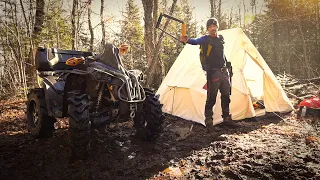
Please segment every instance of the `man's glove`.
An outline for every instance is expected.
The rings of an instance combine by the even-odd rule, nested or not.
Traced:
[[[234,76],[233,75],[232,67],[231,62],[227,61],[226,64],[226,66],[228,70],[230,77]]]

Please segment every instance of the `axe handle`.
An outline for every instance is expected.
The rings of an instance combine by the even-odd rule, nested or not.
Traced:
[[[182,36],[186,36],[186,24],[184,23],[182,23],[181,28],[181,34]]]
[[[159,28],[160,23],[162,19],[162,15],[163,17],[162,13],[161,13],[156,24],[156,28]]]
[[[163,16],[178,22],[183,23],[185,23],[183,21],[171,16],[170,16],[166,14],[162,14],[161,12],[162,16]]]
[[[179,41],[182,42],[177,38],[175,37],[171,34],[167,32],[160,28],[157,28],[160,30],[164,33]],[[186,43],[181,42],[185,45]]]

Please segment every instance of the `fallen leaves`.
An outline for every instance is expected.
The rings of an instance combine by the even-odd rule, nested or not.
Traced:
[[[169,167],[164,170],[162,172],[171,176],[178,177],[182,176],[182,173],[179,167]]]
[[[310,135],[305,138],[305,143],[308,145],[312,143],[315,143],[320,141],[319,138],[315,137],[317,136]]]
[[[0,100],[0,127],[1,131],[0,134],[6,134],[11,135],[24,134],[28,131],[26,131],[25,113],[25,100],[20,98],[20,99]]]

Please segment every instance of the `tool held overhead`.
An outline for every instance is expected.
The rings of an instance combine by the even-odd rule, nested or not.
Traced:
[[[157,22],[156,27],[157,28],[163,32],[164,33],[179,41],[180,43],[180,40],[171,34],[165,31],[164,29],[160,28],[160,25],[163,17],[167,18],[171,20],[173,20],[177,22],[181,23],[181,36],[186,36],[186,25],[183,21],[176,18],[168,15],[166,14],[161,13],[159,17]]]

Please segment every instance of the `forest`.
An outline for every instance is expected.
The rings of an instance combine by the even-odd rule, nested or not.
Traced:
[[[135,179],[148,179],[152,180],[175,179],[320,179],[320,99],[320,39],[319,0],[203,0],[203,6],[193,6],[194,0],[71,0],[0,0],[0,179]],[[260,76],[266,79],[261,87],[255,86],[232,89],[231,111],[232,119],[230,123],[221,122],[213,125],[211,132],[194,116],[187,118],[180,116],[194,111],[198,115],[202,115],[207,92],[201,82],[198,90],[192,92],[184,86],[176,88],[170,85],[170,89],[161,95],[155,93],[171,68],[185,63],[176,57],[188,47],[179,41],[182,30],[180,23],[163,18],[159,27],[171,35],[162,32],[157,26],[158,18],[163,13],[186,22],[186,34],[190,37],[199,37],[206,33],[206,20],[211,17],[216,17],[220,25],[219,30],[241,28],[268,64],[263,64]],[[50,59],[63,64],[62,68],[53,69],[55,64],[44,70],[37,69],[36,55],[48,53],[47,48],[54,48],[59,57]],[[101,56],[88,57],[93,54],[98,54],[112,52],[106,59],[117,59],[119,54],[122,60],[121,71],[98,61]],[[264,98],[258,99],[251,96],[249,90],[261,88]],[[201,11],[200,7],[206,7],[208,16],[200,21],[196,12]],[[187,77],[198,77],[188,71],[191,67],[182,74]],[[173,106],[183,113],[175,117]],[[144,76],[134,74],[133,69],[141,70]],[[126,53],[121,54],[121,47],[129,47]],[[74,57],[79,50],[85,57]],[[124,6],[120,8],[113,4],[122,2]],[[166,96],[170,99],[166,104],[162,98]],[[68,67],[77,62],[78,68]],[[235,109],[241,117],[235,117]],[[182,80],[173,75],[174,80]]]
[[[76,0],[69,3],[62,0],[18,0],[1,0],[0,7],[2,13],[0,21],[0,80],[0,94],[4,96],[17,93],[26,94],[28,89],[37,86],[37,79],[34,53],[38,46],[72,50],[93,51],[99,53],[103,50],[103,46],[106,42],[118,45],[127,43],[130,47],[130,51],[122,57],[127,69],[141,69],[146,75],[146,84],[150,87],[157,88],[175,60],[183,48],[183,44],[155,28],[156,23],[160,13],[165,13],[182,20],[187,23],[187,33],[189,37],[196,37],[206,33],[205,26],[196,21],[193,14],[195,7],[190,6],[187,0],[175,0],[171,1],[163,0],[142,0],[142,6],[135,1],[129,0],[125,3],[125,7],[120,20],[115,21],[110,13],[105,10],[108,5],[108,1]],[[257,48],[275,74],[290,74],[303,79],[309,79],[319,77],[320,60],[319,43],[320,39],[319,26],[319,0],[295,0],[261,1],[252,0],[247,5],[244,1],[240,1],[231,9],[223,9],[223,0],[209,0],[202,3],[207,3],[212,17],[217,17],[220,23],[220,30],[238,27],[242,28],[246,34]],[[163,28],[168,32],[179,38],[181,31],[180,23],[172,22],[166,22]],[[93,27],[93,15],[97,15],[99,23]],[[100,4],[98,12],[91,10],[94,4]],[[113,30],[116,25],[118,31]],[[70,8],[66,8],[69,4]]]

